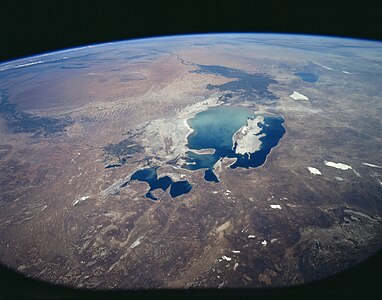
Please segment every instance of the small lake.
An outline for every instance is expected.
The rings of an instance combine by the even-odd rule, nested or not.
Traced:
[[[233,169],[240,167],[243,168],[253,168],[258,167],[265,163],[266,159],[272,148],[276,146],[281,138],[285,134],[285,129],[282,125],[284,121],[280,116],[263,115],[265,121],[257,125],[262,128],[259,133],[260,138],[257,137],[261,143],[260,148],[253,153],[247,154],[236,154],[232,139],[236,131],[246,124],[248,119],[256,117],[252,109],[236,106],[218,106],[199,113],[187,121],[190,127],[194,130],[188,137],[188,148],[192,150],[187,152],[186,164],[183,167],[190,170],[206,169],[204,179],[208,181],[217,182],[219,181],[213,170],[215,163],[222,158],[226,157],[231,158],[236,158],[236,161],[229,167]],[[192,151],[193,150],[212,149],[216,151],[212,154],[199,154]]]
[[[204,179],[207,181],[215,182],[219,182],[219,180],[217,176],[215,174],[211,169],[207,169],[205,172]]]
[[[170,194],[172,198],[188,193],[192,189],[192,185],[188,181],[184,180],[180,181],[173,181],[169,176],[165,176],[158,178],[156,170],[159,168],[157,167],[149,168],[138,170],[131,176],[130,181],[135,180],[146,182],[148,183],[150,187],[149,191],[144,195],[148,198],[152,200],[158,200],[158,198],[153,195],[151,192],[157,189],[161,189],[165,192],[170,186]]]
[[[319,75],[313,73],[305,72],[297,72],[293,75],[299,76],[303,81],[311,83],[317,82],[319,78]]]

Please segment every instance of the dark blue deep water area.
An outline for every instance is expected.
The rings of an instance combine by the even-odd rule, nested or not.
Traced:
[[[211,169],[207,169],[205,172],[204,179],[207,181],[215,182],[219,182],[219,180],[217,176],[215,174]]]
[[[285,129],[282,125],[284,121],[282,117],[274,115],[263,115],[265,123],[257,125],[261,128],[259,135],[264,134],[264,136],[259,138],[261,142],[260,149],[249,155],[236,154],[232,139],[234,133],[247,123],[247,119],[256,117],[254,111],[246,107],[234,106],[218,106],[199,113],[193,118],[188,120],[190,127],[194,130],[188,137],[188,148],[192,151],[187,152],[186,164],[183,167],[190,170],[194,170],[206,168],[204,179],[208,181],[220,182],[212,170],[216,162],[220,159],[225,157],[230,158],[236,158],[236,161],[229,167],[233,169],[240,167],[243,168],[255,168],[260,166],[265,163],[267,155],[271,152],[271,149],[277,145],[279,141],[285,133]],[[191,150],[201,150],[203,149],[213,149],[216,151],[212,154],[199,154]]]
[[[313,83],[318,81],[319,77],[319,75],[313,73],[305,72],[297,72],[293,75],[299,76],[303,81]]]
[[[184,181],[180,181],[174,182],[171,184],[170,193],[171,197],[175,198],[176,197],[183,194],[187,193],[191,190],[192,186],[188,181],[182,180]]]
[[[138,170],[131,176],[130,180],[136,180],[146,182],[149,184],[150,188],[146,195],[147,198],[154,200],[159,200],[151,192],[157,189],[161,189],[165,192],[171,185],[170,191],[170,195],[174,198],[183,194],[187,193],[191,190],[192,186],[188,181],[174,181],[168,176],[158,177],[156,171],[158,167],[149,168]]]

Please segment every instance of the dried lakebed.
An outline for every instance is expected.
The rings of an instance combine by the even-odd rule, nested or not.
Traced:
[[[173,146],[179,145],[173,154],[177,153],[177,157],[158,164],[150,164],[137,169],[123,181],[117,183],[110,188],[118,190],[129,185],[134,180],[145,182],[150,186],[144,197],[155,201],[159,199],[155,194],[155,190],[161,189],[166,192],[169,188],[170,197],[174,198],[190,192],[193,184],[180,178],[173,178],[174,174],[165,172],[159,178],[156,172],[160,169],[162,173],[167,167],[192,171],[204,169],[204,180],[216,183],[220,182],[218,176],[221,171],[223,158],[233,159],[229,168],[255,168],[264,164],[269,154],[285,133],[284,121],[282,117],[268,113],[259,113],[248,107],[227,105],[221,105],[217,103],[190,114],[177,119],[177,123],[186,125],[185,130],[179,130],[177,135],[166,139],[171,139]],[[105,168],[113,167],[118,165],[109,165]],[[152,132],[148,127],[145,132]]]

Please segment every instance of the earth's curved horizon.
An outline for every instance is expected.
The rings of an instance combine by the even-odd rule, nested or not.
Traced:
[[[221,33],[156,37],[83,46],[0,63],[0,263],[27,276],[72,287],[95,289],[216,288],[253,288],[294,286],[325,278],[363,262],[382,248],[382,91],[382,43],[377,41],[294,34],[240,33]]]

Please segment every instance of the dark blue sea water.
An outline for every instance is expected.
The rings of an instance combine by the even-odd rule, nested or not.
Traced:
[[[262,126],[262,129],[259,134],[265,134],[265,136],[259,139],[262,143],[260,149],[253,153],[252,152],[249,158],[247,154],[243,155],[236,155],[232,157],[237,157],[237,161],[229,167],[234,168],[240,167],[247,168],[251,167],[252,168],[258,167],[264,164],[268,155],[271,151],[271,149],[277,145],[279,141],[285,133],[285,129],[282,124],[284,123],[284,119],[280,117],[274,116],[264,116],[264,126]]]
[[[156,171],[158,167],[149,168],[138,170],[131,176],[130,180],[136,180],[146,182],[149,184],[150,188],[145,196],[150,199],[154,200],[158,200],[151,192],[157,189],[161,189],[165,192],[171,185],[170,191],[170,195],[174,198],[180,195],[188,193],[191,189],[192,185],[187,182],[189,181],[173,181],[169,176],[165,176],[158,178]]]
[[[211,169],[207,169],[205,172],[204,179],[207,181],[215,182],[219,182],[219,180],[217,176],[215,174]]]
[[[297,72],[293,74],[297,76],[298,76],[304,81],[312,83],[317,82],[319,75],[307,72]]]
[[[180,195],[187,193],[191,190],[192,186],[191,185],[188,181],[184,180],[185,181],[181,181],[173,182],[170,189],[170,196],[174,198]]]
[[[188,136],[188,148],[197,150],[211,148],[215,149],[215,154],[198,154],[191,151],[187,152],[187,163],[184,167],[190,170],[194,170],[206,168],[204,179],[208,181],[218,182],[216,175],[212,172],[213,167],[218,160],[225,157],[232,158],[236,158],[236,162],[229,166],[234,169],[238,167],[247,168],[253,168],[261,166],[265,161],[272,148],[276,146],[281,138],[285,134],[285,129],[282,125],[284,121],[282,117],[268,115],[264,116],[264,125],[260,126],[262,128],[259,134],[265,134],[265,136],[259,139],[262,143],[259,150],[249,155],[236,154],[232,142],[232,135],[246,123],[248,118],[254,118],[254,112],[248,108],[227,106],[219,106],[199,113],[193,118],[187,121],[194,132]]]

